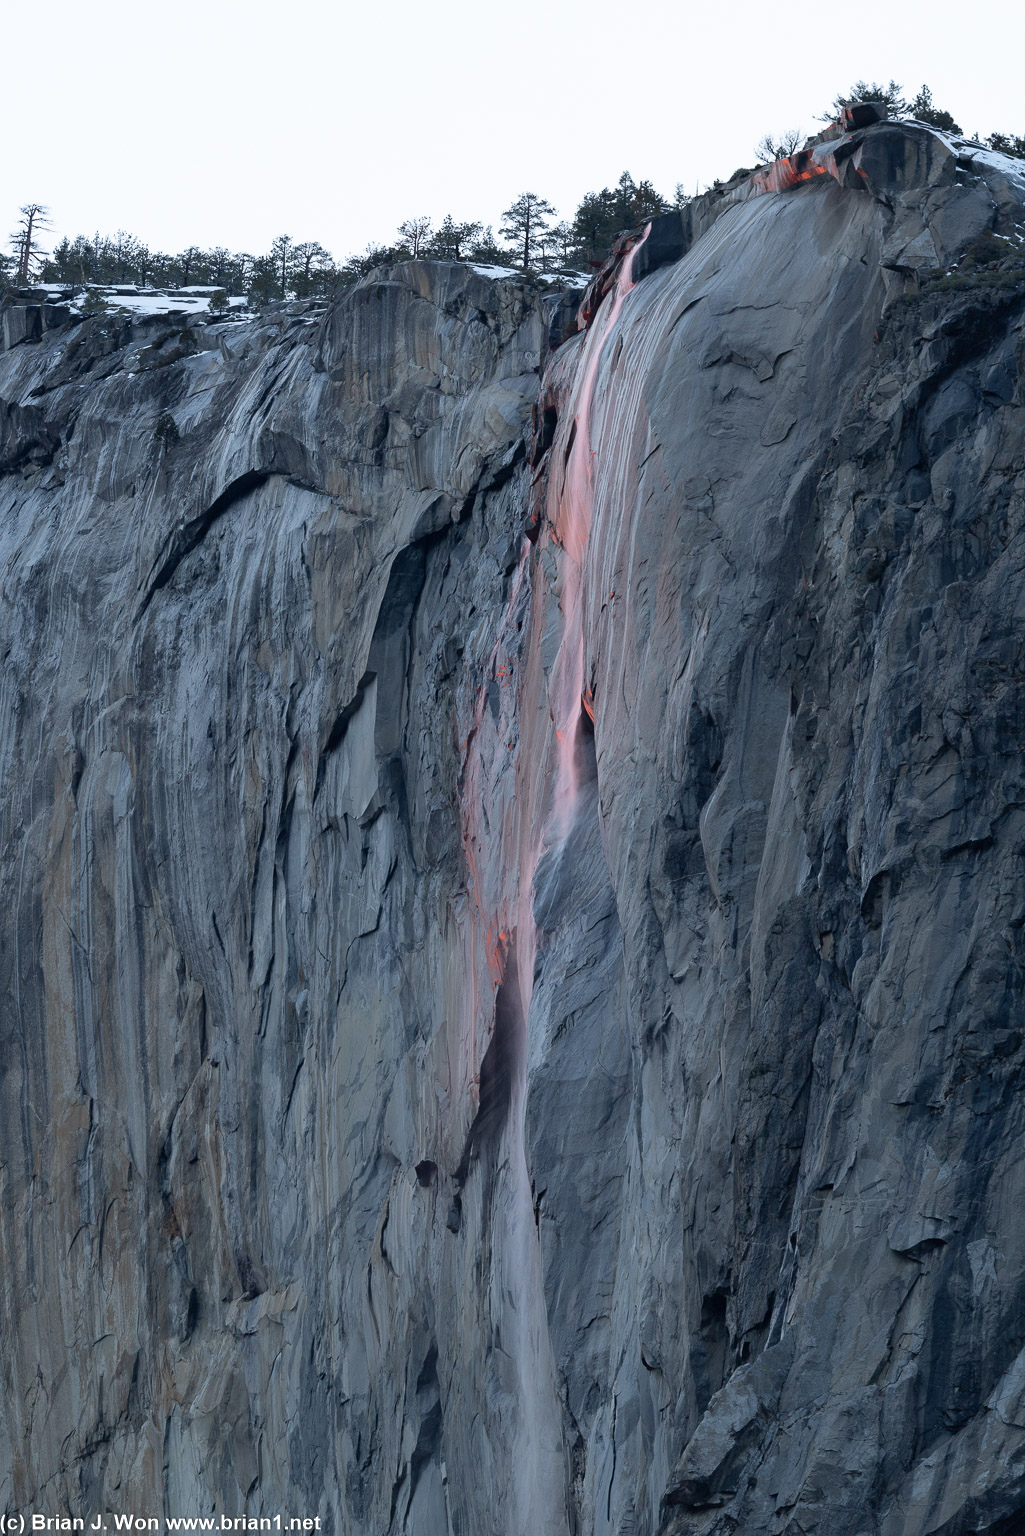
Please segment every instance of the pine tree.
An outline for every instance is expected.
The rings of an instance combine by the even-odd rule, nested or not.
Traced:
[[[507,253],[496,243],[491,225],[485,227],[479,235],[472,237],[468,254],[470,260],[482,264],[501,264],[507,260]]]
[[[950,113],[934,105],[931,91],[927,85],[923,84],[918,94],[907,110],[911,118],[947,132],[960,134],[962,130]]]
[[[282,291],[277,254],[273,253],[253,259],[247,289],[248,296],[254,304],[261,305],[282,297]]]
[[[1018,158],[1025,159],[1025,136],[1014,136],[997,133],[993,133],[986,140],[988,147],[999,152]]]
[[[466,259],[470,245],[480,237],[482,230],[481,222],[461,223],[455,222],[450,214],[446,214],[441,224],[430,238],[427,249],[431,255],[443,260],[462,261]]]
[[[628,228],[635,222],[633,213],[637,190],[636,184],[628,171],[624,171],[619,178],[614,195],[614,205],[616,218],[620,230]]]
[[[887,85],[859,80],[854,83],[846,94],[838,95],[821,120],[834,121],[839,119],[844,108],[868,101],[880,101],[887,107],[889,117],[897,120],[910,118],[949,132],[958,133],[962,131],[950,113],[934,104],[930,88],[924,83],[915,98],[909,102],[901,95],[902,87],[891,79]]]
[[[501,236],[522,246],[522,266],[525,271],[529,269],[541,235],[548,227],[546,216],[555,212],[554,207],[545,199],[531,192],[523,192],[503,214],[503,223],[500,229]]]
[[[228,289],[236,272],[238,260],[230,251],[222,247],[216,247],[209,254],[209,261],[211,269],[211,281]]]
[[[202,256],[201,250],[194,246],[189,246],[174,259],[174,265],[176,269],[175,279],[178,286],[187,287],[200,280],[201,274],[198,269]]]
[[[287,298],[292,264],[291,257],[293,242],[290,236],[284,234],[275,238],[271,246],[270,258],[276,277],[278,290],[276,297]]]
[[[606,187],[600,192],[586,194],[576,210],[572,223],[574,238],[585,259],[591,262],[600,262],[609,249],[621,228],[615,208],[614,194]]]
[[[431,221],[426,215],[406,220],[398,227],[398,233],[410,252],[413,259],[419,259],[429,238],[431,230]]]
[[[563,220],[550,231],[551,237],[561,263],[565,265],[570,262],[574,241],[573,228],[567,221]]]
[[[891,118],[902,118],[908,114],[908,102],[900,95],[902,87],[891,79],[888,85],[858,80],[850,88],[847,94],[838,95],[820,120],[829,122],[838,120],[844,108],[864,102],[877,101],[885,104]]]
[[[109,258],[114,271],[110,281],[125,283],[138,280],[138,272],[140,257],[144,249],[141,242],[126,232],[118,230],[113,240],[109,241]]]
[[[634,225],[644,223],[653,218],[662,216],[670,211],[670,204],[654,187],[649,180],[645,179],[636,184],[631,212]]]
[[[293,248],[291,285],[296,297],[301,299],[326,292],[336,276],[333,259],[328,251],[317,242],[309,241],[296,244]]]

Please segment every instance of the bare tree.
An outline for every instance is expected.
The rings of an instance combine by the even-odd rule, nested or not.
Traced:
[[[39,245],[39,231],[49,228],[49,209],[43,205],[30,203],[21,207],[19,225],[10,238],[15,253],[16,267],[15,278],[20,283],[27,283],[34,263],[43,254]]]
[[[785,158],[795,153],[800,146],[803,136],[800,129],[795,128],[786,131],[777,137],[766,133],[754,148],[759,162],[770,162]]]

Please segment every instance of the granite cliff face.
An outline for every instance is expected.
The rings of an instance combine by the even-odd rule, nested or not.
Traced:
[[[569,302],[459,266],[413,264],[375,275],[322,314],[301,306],[246,324],[96,319],[29,337],[0,356],[0,528],[3,580],[0,1213],[2,1220],[0,1500],[9,1511],[322,1515],[326,1531],[394,1536],[583,1536],[1012,1535],[1025,1527],[1025,1192],[1023,1187],[1025,360],[1025,174],[1012,162],[914,126],[879,125],[831,147],[826,170],[778,194],[742,177],[654,229],[597,282],[575,332]]]

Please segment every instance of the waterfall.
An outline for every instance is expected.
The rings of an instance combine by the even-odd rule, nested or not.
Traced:
[[[567,1528],[565,1459],[561,1418],[545,1310],[540,1254],[525,1148],[528,1024],[538,941],[533,910],[535,877],[541,858],[562,848],[572,828],[580,796],[579,754],[582,710],[590,705],[584,689],[584,638],[588,547],[595,481],[593,417],[599,365],[631,289],[634,246],[625,253],[613,288],[584,338],[568,400],[553,441],[543,532],[537,550],[525,537],[502,620],[489,656],[487,680],[477,688],[465,743],[461,805],[463,842],[469,890],[464,947],[467,972],[462,1033],[464,1062],[480,1076],[469,1086],[479,1105],[463,1165],[489,1140],[492,1162],[505,1178],[505,1227],[495,1248],[502,1352],[514,1361],[517,1404],[512,1486],[515,1491],[507,1513],[508,1536],[543,1530],[553,1536]],[[562,616],[558,649],[546,679],[542,645],[553,593],[544,575],[543,551],[556,557],[555,595]]]

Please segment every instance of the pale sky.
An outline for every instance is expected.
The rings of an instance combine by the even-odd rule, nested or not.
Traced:
[[[4,24],[3,150],[0,183],[0,237],[15,227],[18,206],[32,199],[50,205],[54,242],[61,234],[126,231],[169,253],[191,244],[263,252],[278,233],[321,241],[339,260],[373,242],[390,243],[400,220],[418,214],[499,223],[501,212],[523,189],[544,195],[568,218],[585,192],[613,184],[624,168],[670,195],[678,181],[690,192],[753,162],[752,147],[764,131],[817,130],[816,116],[857,78],[899,81],[912,96],[925,81],[966,132],[1025,134],[1025,3],[991,0],[985,5],[879,0],[777,9],[763,3],[554,0],[543,6],[420,0],[265,3],[216,0],[190,8],[96,0],[86,7],[53,0],[39,13],[29,3],[7,9]]]

